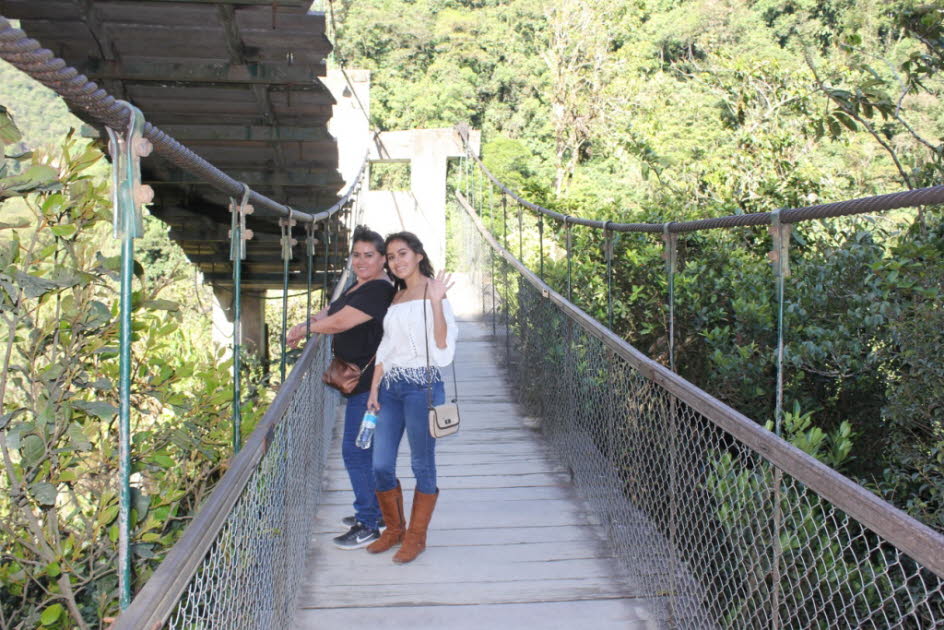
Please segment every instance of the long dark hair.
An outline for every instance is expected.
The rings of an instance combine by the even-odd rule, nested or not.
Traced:
[[[384,242],[384,252],[392,241],[399,240],[404,242],[411,251],[422,256],[419,266],[419,270],[422,275],[431,278],[435,277],[434,270],[422,243],[416,235],[410,232],[403,231],[388,235]],[[395,290],[400,290],[406,287],[405,281],[394,274],[388,269],[388,273],[393,278]]]
[[[386,245],[382,236],[378,233],[370,229],[364,225],[359,225],[355,227],[352,238],[352,246],[359,242],[366,242],[372,244],[376,250],[381,256],[385,256],[385,249]]]

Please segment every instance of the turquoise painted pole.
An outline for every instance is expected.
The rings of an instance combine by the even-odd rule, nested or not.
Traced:
[[[131,504],[130,481],[131,465],[130,442],[130,390],[131,368],[131,312],[134,251],[133,237],[127,234],[122,237],[122,253],[120,295],[120,363],[119,444],[119,477],[120,481],[119,514],[119,603],[122,610],[131,604],[131,556],[130,551],[131,525],[130,518]]]
[[[569,215],[564,217],[567,266],[567,298],[569,302],[573,303],[572,292],[572,224],[568,222],[570,218]]]
[[[243,183],[243,195],[238,205],[231,198],[230,210],[232,214],[230,235],[231,241],[230,258],[233,264],[233,396],[232,405],[233,423],[232,440],[234,453],[238,453],[241,447],[241,263],[246,255],[246,242],[252,235],[251,231],[245,229],[245,216],[252,213],[252,206],[247,204],[250,191],[249,187]]]
[[[311,291],[313,279],[313,261],[315,253],[315,247],[314,224],[309,222],[305,227],[306,231],[306,285],[307,289],[306,294],[306,343],[311,335],[311,308],[312,302]]]
[[[281,350],[280,369],[281,383],[285,383],[286,373],[287,323],[287,310],[289,265],[292,255],[292,249],[296,242],[291,236],[291,227],[295,224],[295,220],[290,218],[284,218],[279,221],[282,233],[281,241],[282,247],[283,269],[282,323],[281,342]]]
[[[131,391],[132,289],[134,262],[134,239],[143,234],[141,205],[152,201],[154,191],[140,182],[140,158],[150,154],[152,147],[143,136],[144,118],[139,109],[119,100],[131,114],[128,128],[122,133],[108,128],[110,153],[112,157],[112,194],[114,236],[121,239],[121,265],[119,317],[119,514],[118,567],[120,609],[124,610],[131,604],[131,492],[130,488],[131,460],[130,395]]]
[[[612,331],[613,323],[612,292],[612,258],[614,246],[613,239],[613,233],[608,227],[610,223],[608,220],[604,225],[604,249],[606,269],[607,301],[607,327]]]
[[[666,262],[666,269],[668,289],[668,350],[670,371],[676,372],[675,350],[674,339],[675,335],[674,330],[675,279],[677,259],[677,245],[678,235],[670,231],[671,223],[665,223],[663,230],[663,238],[665,245],[664,257]]]
[[[781,223],[780,208],[772,213],[770,231],[772,238],[772,250],[769,255],[775,276],[777,307],[777,339],[776,362],[777,374],[775,408],[775,434],[781,437],[782,429],[783,407],[784,357],[784,316],[785,278],[789,276],[789,246],[791,230],[791,225]]]

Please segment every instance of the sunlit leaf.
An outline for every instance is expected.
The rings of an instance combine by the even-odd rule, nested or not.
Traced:
[[[57,283],[44,278],[33,276],[19,271],[14,274],[15,280],[23,290],[24,294],[29,298],[34,298],[39,297],[57,288]]]
[[[73,406],[84,411],[89,415],[94,416],[106,421],[111,420],[118,411],[116,407],[109,403],[97,401],[73,401]]]
[[[57,236],[62,238],[66,238],[76,233],[77,227],[72,224],[65,224],[51,227],[51,231]]]
[[[53,167],[42,164],[33,164],[20,174],[0,178],[0,197],[5,197],[33,190],[47,190],[58,184],[58,172]]]
[[[0,105],[0,143],[7,145],[18,142],[22,139],[22,135],[13,120],[12,116],[6,107]]]
[[[42,505],[51,506],[55,504],[58,493],[57,489],[53,484],[46,482],[39,482],[30,486],[30,492],[35,499]]]
[[[55,603],[46,608],[40,616],[40,623],[45,626],[50,626],[57,622],[64,612],[63,606],[59,603]]]
[[[42,439],[38,435],[31,434],[23,437],[20,448],[24,463],[31,466],[38,462],[42,458],[45,453],[45,445]]]

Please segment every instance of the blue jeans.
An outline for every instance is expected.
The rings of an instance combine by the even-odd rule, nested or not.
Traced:
[[[430,435],[428,425],[428,412],[426,386],[402,380],[393,380],[382,384],[378,393],[378,401],[381,406],[374,441],[373,467],[378,492],[394,489],[397,485],[396,470],[397,453],[405,429],[410,445],[412,471],[416,479],[416,489],[423,493],[432,494],[437,491],[435,456],[435,439]],[[432,384],[432,404],[442,404],[445,400],[443,381],[438,381]]]
[[[344,430],[342,442],[342,457],[349,476],[355,499],[353,504],[356,520],[373,529],[377,528],[377,523],[380,516],[379,506],[375,493],[375,487],[372,467],[373,447],[366,449],[359,449],[355,444],[370,392],[366,392],[348,397],[346,406]]]

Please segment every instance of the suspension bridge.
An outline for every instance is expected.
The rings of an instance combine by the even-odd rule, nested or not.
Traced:
[[[122,611],[113,628],[328,628],[368,622],[380,627],[574,627],[587,622],[605,628],[930,628],[944,625],[944,538],[680,377],[674,370],[673,278],[678,236],[699,230],[768,224],[774,237],[773,265],[780,312],[777,418],[782,415],[782,305],[792,223],[944,202],[944,186],[819,206],[682,223],[624,224],[560,215],[523,199],[490,174],[470,146],[468,129],[455,130],[465,151],[454,198],[454,252],[461,276],[462,340],[456,357],[464,431],[440,445],[442,506],[433,519],[429,551],[409,567],[328,547],[349,497],[341,474],[336,421],[340,400],[321,385],[320,376],[330,357],[329,340],[314,335],[290,371],[283,358],[280,391],[252,434],[243,438],[239,428],[240,366],[233,365],[234,453],[229,469],[176,545],[139,593],[130,593],[128,478],[131,464],[129,379],[122,379],[120,423],[122,499],[119,570]],[[233,356],[240,357],[239,303],[245,289],[305,287],[344,289],[346,237],[357,214],[363,165],[340,196],[334,170],[337,148],[323,129],[329,98],[317,83],[330,45],[324,37],[324,16],[300,1],[50,2],[5,1],[4,15],[22,20],[23,32],[0,19],[0,56],[60,93],[75,113],[110,134],[114,171],[116,231],[123,241],[122,372],[130,370],[130,291],[133,244],[149,185],[154,187],[153,207],[209,281],[225,285],[233,294]],[[603,232],[608,280],[613,272],[611,238],[622,231],[663,236],[669,289],[668,366],[652,360],[573,304],[570,258],[574,225]],[[553,220],[564,226],[568,268],[566,288],[560,293],[544,280],[544,224]],[[510,206],[534,216],[540,237],[538,271],[526,267],[508,229]],[[25,33],[52,40],[55,53]],[[167,60],[166,50],[191,57]],[[491,198],[501,198],[501,221]]]

